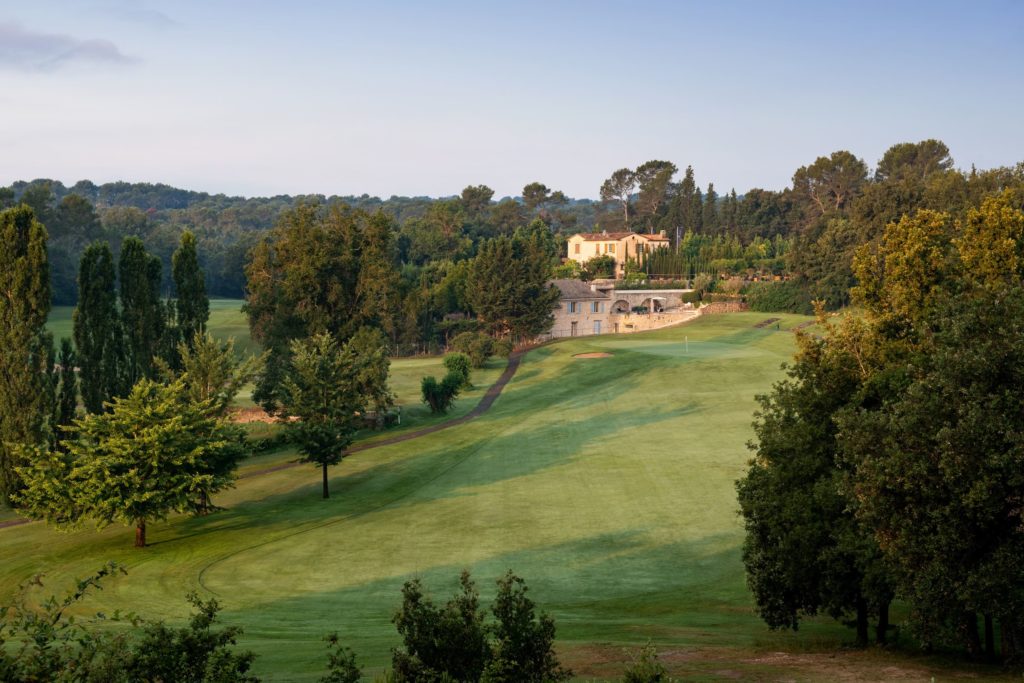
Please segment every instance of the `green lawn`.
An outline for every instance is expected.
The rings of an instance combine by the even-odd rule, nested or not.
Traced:
[[[230,299],[212,299],[210,303],[210,318],[208,322],[208,328],[214,336],[224,339],[232,337],[236,340],[236,348],[241,352],[259,353],[260,348],[251,340],[246,316],[241,311],[243,301]],[[54,306],[50,314],[47,325],[57,343],[62,337],[73,338],[72,320],[73,306]]]
[[[247,478],[215,501],[229,509],[204,519],[179,517],[150,527],[151,548],[133,550],[131,530],[121,527],[61,534],[37,523],[0,530],[0,597],[7,599],[21,581],[43,570],[51,587],[65,586],[111,559],[127,564],[129,571],[90,602],[90,609],[131,610],[146,616],[180,620],[188,613],[183,595],[193,589],[222,601],[226,620],[246,628],[241,644],[258,652],[257,671],[271,680],[316,680],[326,662],[322,635],[335,630],[373,672],[384,666],[397,639],[391,621],[403,580],[419,575],[440,598],[453,592],[460,569],[471,568],[486,599],[493,595],[493,580],[510,567],[528,580],[531,595],[556,618],[562,656],[584,677],[611,677],[622,671],[623,648],[653,640],[674,672],[702,680],[728,678],[829,680],[840,667],[877,680],[908,672],[954,679],[961,673],[942,663],[896,652],[846,652],[851,633],[827,619],[809,621],[799,633],[771,634],[754,615],[740,560],[742,525],[736,513],[734,482],[744,471],[756,394],[768,390],[794,349],[790,328],[808,318],[782,315],[781,330],[753,328],[766,314],[711,315],[688,325],[644,334],[577,338],[534,349],[490,412],[467,424],[410,441],[357,454],[332,470],[332,499],[320,501],[318,472],[305,466]],[[412,394],[421,375],[440,364],[437,358],[396,363],[394,385],[400,396]],[[292,457],[278,453],[246,466],[248,471]],[[573,358],[583,352],[610,352],[608,358]]]

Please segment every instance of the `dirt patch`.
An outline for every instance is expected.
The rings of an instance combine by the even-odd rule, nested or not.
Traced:
[[[270,424],[278,422],[277,418],[267,413],[260,407],[237,409],[231,412],[231,418],[233,422],[240,424],[257,423],[255,422]],[[295,421],[299,418],[293,416],[288,419],[291,421]]]
[[[777,317],[772,317],[774,318],[769,318],[762,321],[754,325],[755,328],[764,328],[768,326],[781,320],[781,319]]]
[[[575,358],[587,359],[592,358],[603,358],[612,357],[612,354],[608,353],[600,352],[593,352],[589,353],[585,353],[575,354],[572,356]]]
[[[791,331],[795,332],[806,328],[816,324],[816,321],[806,321],[792,327]]]

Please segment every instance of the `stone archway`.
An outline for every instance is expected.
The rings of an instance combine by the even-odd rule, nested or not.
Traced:
[[[618,299],[613,305],[611,309],[613,313],[628,313],[631,311],[631,307],[629,303],[626,299]]]

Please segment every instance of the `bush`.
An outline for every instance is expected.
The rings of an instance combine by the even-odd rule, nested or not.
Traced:
[[[496,621],[492,624],[486,623],[486,615],[479,603],[479,595],[469,573],[464,570],[460,579],[461,591],[442,606],[435,606],[417,579],[407,582],[402,589],[403,603],[394,620],[404,646],[393,651],[393,677],[396,682],[443,681],[479,681],[489,683],[556,683],[570,678],[573,673],[561,667],[553,650],[555,627],[553,620],[545,614],[536,615],[535,604],[525,595],[528,589],[522,579],[509,572],[498,581],[498,592],[491,611]]]
[[[450,372],[439,383],[434,376],[424,377],[421,382],[421,389],[423,401],[429,405],[432,413],[439,414],[446,413],[459,393],[464,379],[461,374]]]
[[[592,257],[582,266],[581,280],[588,281],[599,278],[613,278],[615,275],[615,258],[608,254]]]
[[[488,358],[495,354],[495,343],[492,337],[482,332],[466,332],[458,335],[451,340],[450,347],[454,350],[468,355],[473,368],[483,368]]]
[[[460,388],[464,389],[473,388],[470,379],[471,369],[469,356],[460,352],[457,352],[446,355],[443,361],[445,367],[449,373],[453,373],[461,375],[463,379]]]
[[[513,350],[513,345],[510,339],[505,338],[493,342],[492,347],[493,355],[503,358],[508,358],[511,354]]]
[[[750,285],[744,290],[750,310],[761,312],[786,312],[810,315],[814,312],[810,294],[797,279],[788,281],[771,283],[755,283]]]
[[[630,654],[631,660],[625,670],[621,683],[669,683],[670,679],[664,666],[658,661],[656,651],[649,641],[639,652]]]
[[[90,591],[99,589],[108,576],[126,573],[120,565],[109,563],[91,577],[81,581],[63,598],[52,596],[35,606],[26,599],[27,585],[23,585],[12,605],[0,606],[0,681],[76,681],[82,683],[127,683],[131,681],[193,681],[197,683],[257,683],[259,679],[249,673],[255,654],[234,649],[242,629],[235,627],[215,628],[220,607],[215,600],[204,602],[193,593],[187,598],[195,610],[187,626],[178,628],[167,627],[163,622],[148,622],[132,615],[104,615],[98,612],[93,618],[77,619],[64,613],[79,604]],[[119,621],[126,627],[118,630],[100,626]]]
[[[552,277],[562,279],[578,279],[581,274],[581,268],[579,263],[574,260],[569,260],[553,268]]]
[[[355,653],[350,649],[339,644],[339,636],[335,633],[326,635],[325,640],[331,650],[328,655],[328,674],[320,679],[320,683],[359,683],[362,677],[362,671],[356,662]]]

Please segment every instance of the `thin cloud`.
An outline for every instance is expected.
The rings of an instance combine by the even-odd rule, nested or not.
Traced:
[[[106,6],[98,9],[103,13],[122,21],[139,24],[156,29],[167,29],[177,27],[180,23],[161,11],[149,8],[133,6]]]
[[[138,59],[124,54],[113,42],[101,39],[82,39],[64,34],[50,34],[31,31],[15,23],[0,23],[0,67],[32,72],[55,70],[73,63],[83,63],[125,65],[135,63]]]

